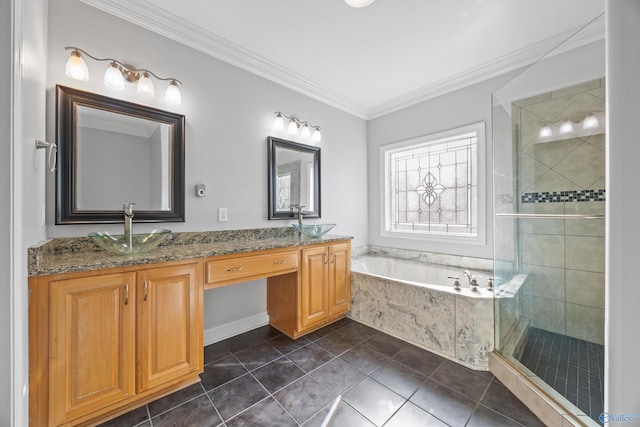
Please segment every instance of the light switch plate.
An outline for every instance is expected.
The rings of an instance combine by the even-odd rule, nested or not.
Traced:
[[[218,208],[218,221],[221,222],[226,222],[228,219],[227,212],[227,208]]]

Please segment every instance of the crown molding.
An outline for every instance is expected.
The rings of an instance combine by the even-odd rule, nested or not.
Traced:
[[[534,44],[418,89],[371,107],[344,96],[228,40],[154,6],[146,0],[79,0],[86,4],[209,55],[278,84],[366,120],[370,120],[471,85],[529,65],[547,55],[560,53],[604,38],[604,22],[593,25],[583,31],[584,26]],[[562,50],[553,50],[563,43]],[[578,37],[572,37],[579,32]]]

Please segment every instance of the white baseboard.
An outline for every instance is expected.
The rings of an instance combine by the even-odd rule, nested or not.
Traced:
[[[221,341],[225,339],[245,332],[269,324],[269,318],[266,311],[241,319],[237,320],[218,326],[208,329],[204,331],[204,346]]]

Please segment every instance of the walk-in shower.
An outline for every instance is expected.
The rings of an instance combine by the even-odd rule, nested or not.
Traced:
[[[596,35],[603,30],[603,18],[598,18],[534,64],[518,73],[493,96],[494,187],[495,237],[494,271],[497,285],[495,295],[496,350],[572,412],[589,416],[585,420],[596,424],[603,407],[604,362],[605,228],[605,109],[604,40]]]

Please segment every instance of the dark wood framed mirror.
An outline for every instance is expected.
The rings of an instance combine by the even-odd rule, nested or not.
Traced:
[[[185,119],[183,115],[58,85],[56,89],[56,130],[58,150],[58,165],[56,177],[56,224],[103,223],[117,223],[123,221],[122,205],[131,202],[136,203],[133,222],[185,222]]]
[[[305,218],[320,218],[321,211],[320,148],[273,137],[268,137],[268,219],[296,219],[297,212],[294,205],[304,206],[303,210]]]

